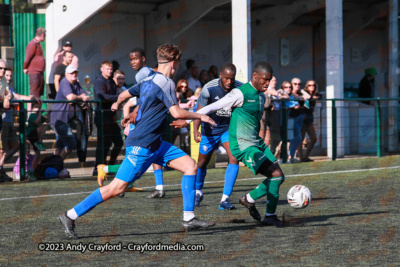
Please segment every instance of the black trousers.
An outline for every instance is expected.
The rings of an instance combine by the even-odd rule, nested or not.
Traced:
[[[116,122],[105,122],[101,125],[96,119],[97,134],[97,138],[98,138],[97,142],[96,151],[96,160],[95,167],[100,164],[105,164],[110,148],[113,143],[113,148],[111,152],[110,157],[109,165],[115,165],[118,156],[123,146],[123,141],[121,133],[121,130],[119,126]],[[100,131],[101,127],[103,128],[103,132]]]

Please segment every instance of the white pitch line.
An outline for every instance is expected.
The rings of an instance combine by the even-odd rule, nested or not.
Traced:
[[[289,175],[285,175],[285,177],[289,177],[310,176],[320,175],[331,174],[345,173],[352,172],[375,171],[375,170],[396,169],[400,168],[400,166],[393,166],[395,167],[374,168],[370,169],[352,170],[337,171],[329,172],[314,173],[302,174]],[[26,199],[37,198],[50,197],[65,196],[83,194],[89,194],[93,192],[94,191],[89,191],[87,192],[77,192],[73,193],[57,194],[46,195],[34,196],[21,197],[9,198],[0,198],[0,201],[11,200]],[[263,179],[266,177],[262,176],[264,177],[258,177],[239,179],[236,181],[240,181],[257,180]],[[211,184],[224,182],[224,180],[222,181],[213,181],[205,182],[205,184]],[[164,185],[164,187],[170,187],[179,186],[182,184],[176,184],[172,185]],[[141,187],[144,189],[150,189],[155,187],[153,186],[149,187]]]

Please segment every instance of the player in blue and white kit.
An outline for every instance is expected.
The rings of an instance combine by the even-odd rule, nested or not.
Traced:
[[[157,73],[145,79],[139,84],[121,93],[111,108],[114,112],[127,99],[133,96],[138,96],[141,100],[135,129],[130,132],[126,141],[126,155],[116,176],[111,183],[96,190],[72,209],[58,215],[58,219],[62,224],[67,235],[76,238],[75,230],[75,221],[78,217],[82,216],[99,204],[122,193],[130,183],[140,178],[153,162],[165,166],[178,170],[183,173],[182,184],[183,205],[184,209],[183,216],[183,227],[187,231],[199,228],[205,228],[216,224],[212,222],[202,221],[196,218],[194,213],[195,191],[195,181],[197,170],[197,166],[194,160],[181,150],[173,145],[161,140],[161,136],[167,119],[168,112],[176,119],[198,119],[215,125],[214,121],[208,116],[190,112],[179,108],[174,83],[170,78],[174,75],[180,64],[181,51],[178,47],[170,44],[159,45],[157,52],[157,56],[159,67]]]
[[[229,164],[225,173],[225,181],[222,198],[219,205],[220,209],[232,210],[236,208],[228,201],[238,174],[239,167],[238,161],[231,153],[229,145],[229,136],[228,131],[231,113],[231,110],[224,110],[222,109],[209,115],[217,124],[217,126],[211,126],[202,122],[201,133],[201,137],[198,130],[200,122],[199,120],[194,120],[194,141],[200,142],[198,162],[198,170],[196,180],[196,199],[195,206],[199,206],[203,198],[203,193],[202,191],[207,170],[207,166],[214,151],[218,148],[221,142],[226,150],[229,158]],[[198,107],[197,111],[204,107],[217,101],[222,98],[234,88],[240,87],[242,83],[235,80],[236,72],[236,68],[234,64],[228,63],[223,66],[220,73],[220,79],[215,79],[204,85],[198,100]]]
[[[146,78],[154,74],[156,72],[147,66],[145,62],[145,51],[140,48],[136,48],[131,51],[130,56],[130,62],[133,69],[139,72],[135,76],[136,82],[139,83],[143,81]],[[165,196],[163,184],[163,175],[162,166],[153,163],[153,167],[156,185],[155,190],[151,194],[146,197],[148,198],[161,198]]]

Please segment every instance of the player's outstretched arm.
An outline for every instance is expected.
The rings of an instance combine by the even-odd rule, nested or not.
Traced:
[[[243,104],[244,97],[242,92],[238,89],[233,89],[232,91],[219,100],[211,104],[201,108],[201,109],[197,111],[197,113],[204,114],[208,114],[216,111],[222,109],[227,109],[227,110],[232,108],[239,107]]]
[[[204,122],[209,123],[212,125],[216,125],[216,123],[210,118],[206,115],[197,113],[190,112],[180,108],[180,107],[176,105],[172,105],[169,110],[171,115],[175,118],[178,119],[188,119],[190,120],[199,119]]]
[[[130,94],[129,90],[126,90],[122,92],[118,97],[117,102],[113,103],[112,107],[111,108],[112,111],[116,111],[118,110],[120,105],[127,99],[132,97],[133,95]]]

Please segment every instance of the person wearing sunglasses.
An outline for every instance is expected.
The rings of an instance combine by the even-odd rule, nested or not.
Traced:
[[[307,100],[311,97],[308,93],[301,89],[301,80],[298,78],[293,78],[291,82],[293,89],[290,96],[291,99],[296,100],[297,103],[290,109],[289,116],[291,118],[294,120],[293,131],[293,135],[294,134],[293,138],[290,142],[289,151],[289,158],[288,163],[296,163],[301,162],[295,158],[295,153],[302,141],[301,134],[301,130],[303,122],[305,106],[304,107],[305,101],[303,100]]]
[[[314,120],[314,116],[313,114],[317,99],[321,99],[322,95],[317,92],[317,83],[313,80],[307,80],[304,90],[310,95],[309,105],[309,109],[304,109],[304,117],[302,126],[301,131],[302,140],[304,140],[306,132],[309,137],[309,141],[307,144],[307,148],[305,153],[303,156],[302,149],[302,145],[300,144],[298,151],[299,158],[301,162],[312,162],[313,160],[309,158],[309,156],[317,140],[316,136],[316,132],[313,124]]]

